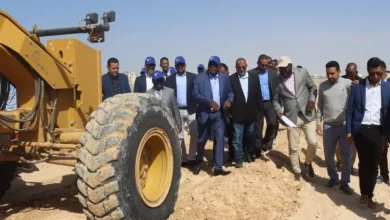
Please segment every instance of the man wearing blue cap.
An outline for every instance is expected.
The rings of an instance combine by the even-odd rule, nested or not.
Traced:
[[[182,123],[182,131],[179,135],[180,139],[180,143],[182,151],[182,165],[195,164],[196,159],[197,143],[197,124],[195,118],[195,114],[197,106],[195,101],[192,96],[193,90],[195,74],[190,72],[186,72],[186,61],[182,56],[178,56],[175,60],[175,65],[177,72],[168,77],[165,86],[173,89],[175,94],[180,113]],[[188,135],[190,137],[188,155],[187,152],[184,137]]]
[[[152,76],[153,73],[156,65],[155,60],[153,57],[147,57],[145,60],[145,74],[143,74],[137,77],[134,84],[134,93],[144,93],[149,90],[153,87]]]
[[[199,64],[197,68],[198,73],[201,73],[205,71],[204,65],[203,64]]]
[[[130,93],[131,91],[129,83],[128,78],[125,74],[121,73],[119,73],[119,63],[118,59],[114,58],[110,58],[107,62],[107,68],[108,72],[102,76],[102,92],[103,98],[102,96],[103,101],[108,98],[114,96],[118,94],[126,93]]]
[[[153,95],[162,101],[162,105],[170,109],[175,120],[178,128],[180,134],[182,129],[181,124],[181,120],[178,106],[175,97],[174,90],[170,88],[166,87],[164,87],[165,80],[165,76],[163,72],[157,70],[153,72],[152,76],[153,88],[152,88],[146,92]]]
[[[228,110],[230,107],[234,97],[232,90],[229,76],[218,71],[221,62],[219,57],[215,56],[211,56],[209,60],[207,72],[197,74],[194,81],[194,85],[193,96],[197,103],[196,118],[198,125],[198,133],[197,154],[196,158],[197,162],[193,168],[193,172],[196,176],[200,171],[200,166],[203,161],[205,146],[208,139],[210,127],[211,125],[213,128],[216,142],[214,145],[214,175],[227,175],[231,172],[222,169],[223,162],[224,146],[224,137],[226,118],[227,116],[221,107],[223,104],[223,109]]]
[[[140,75],[145,74],[145,72],[146,70],[144,66],[141,70]]]

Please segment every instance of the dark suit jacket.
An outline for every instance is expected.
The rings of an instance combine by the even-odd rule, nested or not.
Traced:
[[[146,74],[143,74],[137,77],[136,78],[134,85],[134,93],[145,93],[146,91]]]
[[[267,68],[268,74],[268,83],[270,90],[270,95],[271,101],[273,100],[273,96],[274,96],[276,92],[275,79],[276,79],[278,75],[277,71],[271,68]],[[258,78],[259,76],[259,72],[258,68],[255,68],[248,71],[249,74],[256,74]]]
[[[209,73],[205,72],[204,73],[200,73],[195,76],[194,82],[193,97],[198,105],[196,111],[196,117],[197,121],[203,124],[207,121],[211,112],[211,108],[210,103],[213,99],[211,85],[209,77]],[[222,73],[218,73],[219,84],[220,94],[220,110],[226,122],[228,119],[228,117],[223,110],[223,104],[228,100],[233,101],[234,95],[232,91],[231,86],[230,79],[228,75]]]
[[[234,99],[230,111],[232,118],[233,123],[251,123],[257,120],[257,116],[263,109],[262,97],[260,87],[259,78],[257,74],[248,74],[248,97],[246,101],[241,85],[238,74],[234,72],[230,77],[232,88],[234,95]]]
[[[108,98],[111,97],[112,97],[112,84],[111,79],[108,73],[107,73],[102,76],[102,85],[103,101]],[[131,93],[131,91],[129,83],[128,78],[125,74],[119,73],[118,78],[120,79],[118,79],[120,83],[120,92],[123,93]]]
[[[361,80],[358,84],[352,86],[350,94],[348,101],[348,104],[346,112],[346,133],[350,133],[353,135],[357,132],[360,126],[364,116],[365,111],[366,99],[366,84],[368,79],[366,78]],[[381,112],[382,136],[388,137],[389,125],[389,112],[388,112],[390,97],[390,84],[382,80],[381,81]]]
[[[192,114],[196,112],[196,108],[197,106],[196,102],[193,98],[192,94],[193,92],[194,84],[195,74],[190,72],[186,72],[187,93],[187,110],[189,114]],[[176,77],[177,73],[175,73],[166,78],[165,86],[173,89],[175,94],[175,97],[177,97],[177,88]]]

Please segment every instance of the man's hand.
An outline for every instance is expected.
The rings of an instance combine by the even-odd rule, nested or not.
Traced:
[[[232,101],[229,100],[225,101],[223,108],[226,110],[228,110],[231,106],[231,102]]]
[[[309,101],[307,105],[307,109],[309,110],[313,110],[315,107],[315,102],[311,101]]]
[[[348,133],[346,136],[347,143],[350,145],[354,144],[353,143],[353,137],[351,133]]]
[[[316,130],[318,135],[322,136],[323,135],[322,126],[321,125],[317,125],[317,129]]]
[[[210,106],[216,111],[220,110],[219,109],[219,106],[213,99],[210,103]]]
[[[352,83],[355,84],[359,83],[359,80],[353,80]]]
[[[182,130],[182,126],[180,125],[176,126],[178,127],[178,132],[180,133]]]

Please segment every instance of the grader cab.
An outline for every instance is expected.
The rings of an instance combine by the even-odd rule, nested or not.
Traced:
[[[93,219],[166,219],[173,211],[177,196],[180,177],[180,151],[177,130],[171,113],[161,105],[160,101],[150,95],[133,93],[117,95],[102,102],[101,52],[74,38],[47,39],[46,45],[41,44],[40,37],[86,33],[91,44],[104,42],[104,33],[110,29],[110,23],[115,21],[115,12],[105,12],[101,24],[96,13],[89,13],[84,20],[86,24],[82,26],[42,30],[35,26],[32,31],[28,31],[8,14],[0,9],[0,74],[1,84],[0,105],[7,102],[9,84],[13,85],[17,92],[17,109],[0,111],[0,199],[10,187],[16,168],[24,164],[35,164],[44,162],[75,167],[79,200],[87,217]]]

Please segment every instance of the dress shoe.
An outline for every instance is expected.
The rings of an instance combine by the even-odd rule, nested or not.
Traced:
[[[222,169],[218,169],[220,170],[216,170],[212,173],[214,173],[214,176],[220,176],[218,175],[225,176],[231,173],[231,171],[226,171]]]
[[[311,163],[309,164],[305,163],[305,175],[309,178],[311,179],[314,178],[315,174]]]
[[[238,162],[235,164],[235,168],[243,168],[243,163],[242,162]]]
[[[193,167],[193,173],[194,175],[198,175],[200,172],[201,168],[199,163],[196,163]]]
[[[371,199],[369,199],[367,203],[367,207],[371,209],[376,209],[377,203]]]
[[[249,163],[255,162],[254,161],[251,155],[250,156],[249,154],[245,156],[245,161]]]
[[[328,188],[333,188],[335,186],[340,184],[338,180],[330,179],[329,182],[324,186]]]
[[[350,187],[348,184],[342,184],[344,185],[340,185],[340,190],[344,193],[348,195],[352,195],[354,192],[355,191],[351,188]]]

